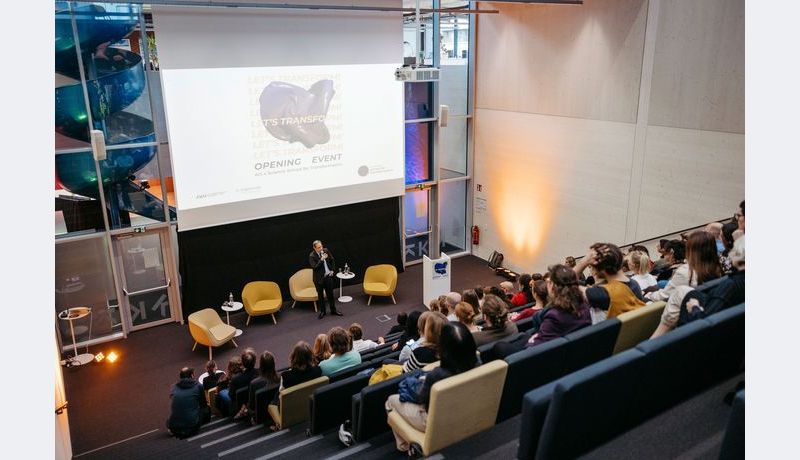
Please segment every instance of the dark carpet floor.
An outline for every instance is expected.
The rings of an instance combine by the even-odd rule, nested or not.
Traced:
[[[93,364],[75,368],[64,368],[64,373],[72,449],[76,456],[137,436],[168,441],[165,435],[165,421],[169,414],[169,392],[182,366],[193,366],[198,376],[202,372],[208,357],[207,347],[199,346],[192,352],[193,341],[185,324],[174,323],[131,333],[127,339],[89,348],[91,353],[114,349],[122,358],[115,364]],[[231,315],[231,323],[245,331],[237,340],[238,349],[231,344],[214,349],[214,358],[220,368],[224,368],[230,358],[238,354],[246,347],[253,347],[259,354],[266,349],[275,354],[278,368],[288,366],[288,354],[298,339],[312,343],[316,335],[336,326],[348,327],[352,322],[359,322],[365,330],[365,336],[373,338],[386,333],[394,323],[397,312],[424,308],[422,301],[422,265],[415,265],[400,273],[395,297],[398,303],[394,306],[389,298],[373,298],[371,307],[366,305],[367,297],[362,294],[360,285],[344,286],[345,294],[354,297],[352,302],[338,305],[344,317],[327,316],[319,321],[311,304],[299,304],[293,309],[289,309],[291,302],[285,302],[282,312],[278,316],[278,324],[274,325],[269,316],[253,318],[249,326],[245,326],[247,315],[241,312]],[[494,274],[483,260],[472,256],[453,259],[451,287],[458,292],[476,285],[496,285],[505,279]],[[391,319],[383,323],[379,318],[387,314]],[[145,455],[136,458],[149,458]]]

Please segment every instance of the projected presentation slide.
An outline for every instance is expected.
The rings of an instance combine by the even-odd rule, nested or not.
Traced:
[[[302,193],[336,189],[347,202],[356,196],[346,188],[372,184],[368,189],[377,198],[402,195],[404,167],[403,144],[403,87],[394,77],[395,64],[353,65],[163,70],[162,78],[171,154],[175,176],[178,213],[193,209],[264,198],[301,194],[295,209],[282,208],[289,211],[314,208],[314,196]],[[252,217],[236,215],[228,220],[241,220]],[[373,185],[386,183],[385,189]]]

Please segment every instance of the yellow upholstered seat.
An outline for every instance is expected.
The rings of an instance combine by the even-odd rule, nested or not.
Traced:
[[[219,315],[214,309],[207,308],[188,315],[188,320],[190,333],[195,341],[193,348],[194,352],[198,343],[209,347],[209,360],[213,359],[212,354],[212,348],[226,343],[230,340],[236,346],[238,346],[233,339],[236,332],[236,328],[226,324],[222,321]]]
[[[666,304],[665,300],[651,303],[631,311],[626,312],[617,316],[621,323],[620,328],[613,352],[615,354],[636,346],[643,341],[649,339],[659,325],[661,316]]]
[[[318,299],[318,294],[313,281],[313,270],[310,268],[306,268],[298,271],[289,278],[289,286],[290,294],[293,300],[291,308],[294,308],[296,302],[312,302],[316,311],[318,311],[317,303]]]
[[[328,384],[329,380],[328,376],[323,376],[282,390],[279,394],[280,406],[269,404],[268,411],[276,426],[280,429],[286,428],[303,422],[309,420],[309,400],[312,393],[321,386]]]
[[[397,281],[397,270],[393,265],[385,264],[369,266],[365,273],[363,283],[363,290],[366,295],[369,295],[368,306],[371,302],[372,296],[391,296],[393,303],[397,304],[394,297]]]
[[[431,389],[426,430],[422,432],[415,429],[395,411],[389,412],[388,423],[398,435],[412,444],[417,444],[421,449],[423,454],[427,456],[495,425],[498,410],[508,366],[504,360],[495,360],[458,375],[436,382]],[[476,394],[477,387],[481,389],[480,394]]]
[[[246,325],[249,325],[251,317],[270,314],[275,325],[277,322],[274,313],[278,312],[282,305],[282,297],[280,289],[276,282],[269,281],[253,281],[246,284],[242,292],[242,300],[246,311],[248,315]]]

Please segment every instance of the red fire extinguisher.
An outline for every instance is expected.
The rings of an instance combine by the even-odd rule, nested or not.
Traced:
[[[476,225],[472,227],[472,244],[477,245],[479,244],[480,234],[479,228]]]

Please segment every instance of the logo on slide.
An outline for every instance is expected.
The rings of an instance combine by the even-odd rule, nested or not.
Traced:
[[[275,81],[270,83],[265,87],[260,96],[260,111],[262,122],[269,133],[274,137],[291,143],[300,142],[307,148],[326,143],[330,140],[330,132],[325,124],[325,120],[333,97],[335,93],[333,80],[326,79],[315,82],[308,90],[290,83]]]

